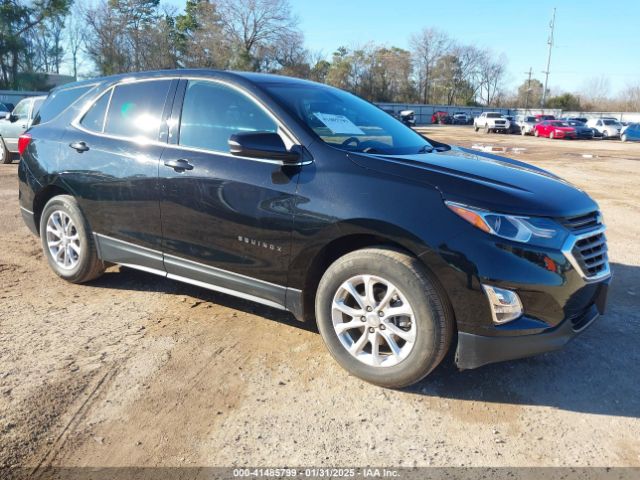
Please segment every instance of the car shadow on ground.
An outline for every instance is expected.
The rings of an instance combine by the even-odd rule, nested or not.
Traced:
[[[614,277],[610,288],[607,313],[562,350],[525,359],[489,365],[473,370],[459,372],[453,362],[453,347],[444,362],[424,380],[402,391],[410,394],[477,402],[547,406],[575,412],[632,417],[640,417],[640,385],[638,372],[640,357],[640,267],[612,263]],[[121,268],[120,272],[111,271],[90,284],[96,287],[131,290],[162,292],[175,295],[188,295],[198,299],[266,318],[279,323],[317,333],[315,324],[300,322],[289,313],[223,294],[165,279],[127,268]]]

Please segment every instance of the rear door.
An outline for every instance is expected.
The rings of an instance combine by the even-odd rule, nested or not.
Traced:
[[[202,283],[232,293],[243,292],[245,297],[275,306],[284,306],[295,195],[300,167],[284,165],[278,161],[236,157],[229,153],[228,138],[234,133],[254,131],[279,132],[285,141],[291,143],[291,139],[269,112],[247,93],[233,86],[215,81],[195,79],[183,82],[176,99],[172,121],[177,127],[162,157],[160,175],[163,191],[161,207],[165,267],[170,277]],[[183,95],[183,104],[177,101]]]
[[[142,266],[154,270],[163,271],[161,248],[162,238],[160,220],[158,173],[159,162],[167,137],[167,120],[178,80],[164,79],[145,79],[115,85],[105,90],[68,130],[62,143],[64,159],[64,181],[74,193],[87,217],[98,242],[101,258],[112,262]]]

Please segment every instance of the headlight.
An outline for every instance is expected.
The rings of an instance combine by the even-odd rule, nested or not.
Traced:
[[[549,218],[510,215],[495,213],[446,200],[447,207],[459,216],[477,228],[487,233],[503,238],[518,242],[540,244],[546,246],[553,246],[559,248],[565,240],[568,233],[565,229]]]

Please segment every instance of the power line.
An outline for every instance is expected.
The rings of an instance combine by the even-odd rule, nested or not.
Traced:
[[[541,104],[541,107],[544,108],[545,106],[547,91],[549,72],[550,74],[550,66],[552,50],[554,42],[555,19],[556,15],[556,9],[554,6],[553,12],[552,19],[549,26],[550,32],[548,40],[548,55],[547,66],[546,71],[541,72],[545,74],[545,82],[544,87]]]

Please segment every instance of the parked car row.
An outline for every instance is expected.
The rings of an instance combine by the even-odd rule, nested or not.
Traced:
[[[590,119],[583,117],[568,117],[557,119],[552,115],[545,114],[509,116],[496,112],[484,112],[473,120],[475,131],[482,129],[487,133],[493,132],[504,133],[519,133],[523,135],[532,135],[538,137],[569,139],[619,138],[623,141],[638,141],[639,123],[629,123],[625,125],[614,118],[610,117],[594,118]]]

